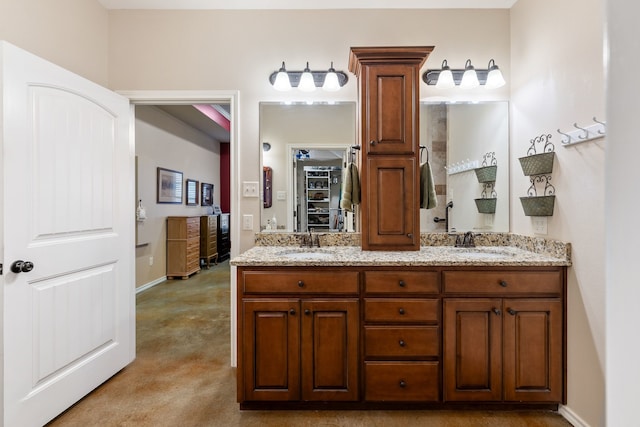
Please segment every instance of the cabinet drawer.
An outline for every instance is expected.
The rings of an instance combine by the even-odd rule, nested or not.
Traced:
[[[365,300],[365,321],[370,322],[391,322],[395,323],[414,322],[438,322],[439,306],[439,299],[417,299],[371,298]]]
[[[397,271],[385,271],[371,272],[369,271],[365,273],[365,292],[370,294],[383,293],[405,294],[418,293],[439,293],[439,272],[427,271],[422,272],[416,271],[407,272]]]
[[[562,270],[555,271],[447,271],[443,272],[444,293],[473,293],[496,294],[519,294],[524,293],[562,294]]]
[[[286,293],[318,293],[341,294],[358,294],[358,272],[354,271],[307,271],[295,270],[293,271],[244,271],[242,274],[243,289],[245,294]]]
[[[370,401],[439,401],[439,362],[365,362],[365,400]]]
[[[187,237],[190,237],[199,236],[200,226],[199,217],[189,217],[191,218],[187,218]]]
[[[365,329],[365,357],[420,357],[439,356],[439,347],[438,326],[412,327],[366,326]]]

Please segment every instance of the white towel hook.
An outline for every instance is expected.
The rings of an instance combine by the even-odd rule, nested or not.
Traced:
[[[571,135],[568,134],[563,132],[558,128],[557,131],[558,133],[567,137],[567,140],[561,140],[561,143],[565,144],[569,144],[570,143],[572,139]]]
[[[597,123],[602,125],[605,130],[606,128],[606,122],[604,122],[597,120],[595,116],[593,117],[593,121]],[[600,129],[597,130],[598,134],[604,135],[605,133],[605,131]]]
[[[577,123],[574,123],[573,126],[578,129],[583,131],[584,133],[584,135],[578,135],[578,138],[581,139],[587,139],[588,137],[588,130],[577,125]]]

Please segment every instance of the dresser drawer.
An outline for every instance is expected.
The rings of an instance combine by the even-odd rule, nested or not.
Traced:
[[[195,236],[199,237],[200,227],[200,221],[199,217],[189,217],[191,218],[187,218],[186,222],[187,230],[187,237],[190,238]]]
[[[294,270],[292,271],[246,271],[242,272],[243,293],[248,294],[289,293],[317,293],[340,294],[358,294],[358,271],[322,271]]]
[[[382,322],[397,323],[426,322],[437,323],[439,318],[439,299],[416,299],[384,298],[365,298],[364,302],[365,310],[365,322]]]
[[[365,326],[365,357],[385,357],[389,358],[400,357],[422,357],[439,356],[439,339],[437,326],[405,327],[373,326]]]
[[[443,271],[443,284],[445,293],[472,293],[495,294],[520,294],[525,293],[562,294],[563,275],[561,270],[555,271]]]
[[[369,294],[385,293],[404,294],[436,294],[440,292],[439,277],[439,273],[432,271],[404,271],[381,271],[371,272],[369,271],[365,273],[365,292]]]
[[[401,402],[416,401],[439,401],[439,362],[365,362],[365,401],[397,401]]]

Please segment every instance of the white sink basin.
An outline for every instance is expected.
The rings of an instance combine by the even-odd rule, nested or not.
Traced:
[[[484,259],[498,259],[513,256],[509,253],[504,251],[488,250],[484,250],[475,248],[457,248],[454,253],[458,254],[466,258],[471,259],[483,260]]]
[[[302,250],[288,251],[282,252],[277,255],[292,259],[305,260],[326,260],[334,257],[333,253],[315,250],[308,250],[300,249]]]

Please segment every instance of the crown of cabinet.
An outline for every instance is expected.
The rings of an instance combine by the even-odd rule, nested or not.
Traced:
[[[395,63],[412,64],[422,67],[428,56],[433,50],[434,46],[418,46],[414,47],[352,47],[350,50],[348,70],[359,77],[361,70],[361,65],[378,63],[383,64]]]

